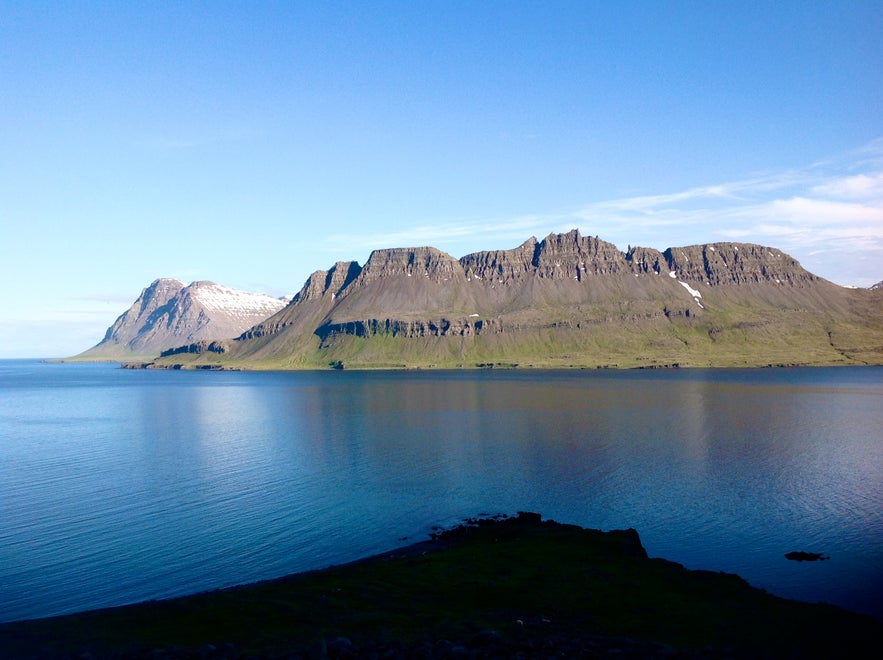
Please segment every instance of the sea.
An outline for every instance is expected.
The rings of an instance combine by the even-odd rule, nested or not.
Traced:
[[[201,592],[344,563],[429,538],[429,533],[475,516],[535,511],[545,518],[602,530],[636,528],[648,553],[697,569],[737,573],[753,585],[783,597],[836,604],[883,619],[883,367],[632,370],[468,370],[247,372],[127,370],[116,364],[45,363],[38,360],[0,360],[0,622],[36,618]],[[799,563],[784,558],[791,551],[822,553],[826,560]]]

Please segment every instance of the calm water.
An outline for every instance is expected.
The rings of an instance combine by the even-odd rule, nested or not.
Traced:
[[[734,572],[775,594],[814,601],[823,600],[883,616],[883,369],[690,370],[658,372],[347,372],[265,373],[128,371],[109,365],[51,365],[25,361],[0,361],[0,621],[58,614],[228,586],[351,560],[425,538],[432,528],[482,513],[538,511],[548,518],[600,529],[636,527],[649,553],[697,568]],[[799,564],[782,558],[790,550],[825,552],[831,561]]]

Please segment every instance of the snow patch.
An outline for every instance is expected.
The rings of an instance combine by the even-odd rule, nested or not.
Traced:
[[[669,273],[669,277],[673,278],[671,279],[675,279],[677,278],[677,274],[676,271],[670,271]]]
[[[701,293],[697,290],[692,288],[689,284],[685,282],[679,281],[678,283],[682,285],[694,298],[701,298]]]
[[[266,318],[277,312],[286,306],[286,302],[277,298],[265,294],[253,293],[238,290],[212,283],[201,284],[192,287],[192,294],[199,303],[208,310],[222,312],[234,317],[261,317]]]

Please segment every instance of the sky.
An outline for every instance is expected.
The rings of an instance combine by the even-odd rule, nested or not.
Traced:
[[[613,243],[661,249],[719,241],[760,243],[788,252],[809,270],[842,286],[870,286],[883,278],[883,7],[878,0],[796,1],[439,1],[85,2],[0,0],[0,358],[70,356],[99,342],[110,324],[158,277],[201,280],[278,296],[297,292],[311,273],[351,259],[364,264],[373,249],[431,245],[458,257],[481,250],[514,248],[526,239],[574,229]]]

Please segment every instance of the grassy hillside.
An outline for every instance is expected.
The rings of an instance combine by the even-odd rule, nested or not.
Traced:
[[[687,367],[743,367],[775,365],[846,365],[883,364],[883,313],[869,309],[867,320],[845,313],[820,313],[815,309],[762,306],[742,299],[707,296],[702,310],[684,313],[690,308],[661,306],[655,313],[632,310],[627,314],[610,306],[595,305],[568,309],[549,309],[503,315],[493,319],[497,326],[477,334],[409,337],[385,332],[363,336],[343,332],[321,340],[314,332],[290,332],[236,346],[226,354],[209,353],[177,355],[155,361],[155,366],[222,366],[227,368],[264,369],[328,368],[333,365],[349,368],[470,368],[486,365],[516,365],[520,367],[606,367],[627,368],[677,365]]]

